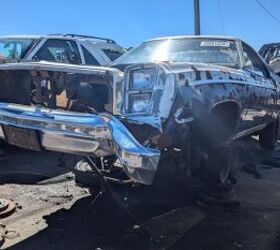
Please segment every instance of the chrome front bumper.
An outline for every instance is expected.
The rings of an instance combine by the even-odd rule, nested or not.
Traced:
[[[70,112],[62,110],[54,110],[40,107],[19,105],[14,104],[0,103],[0,125],[4,126],[21,128],[38,132],[40,146],[44,149],[54,151],[99,157],[116,154],[125,171],[129,178],[141,183],[148,185],[152,183],[156,171],[160,156],[160,150],[143,147],[131,134],[121,122],[113,116],[106,114],[97,114],[99,115]],[[6,136],[1,127],[0,132],[0,138],[5,139]]]

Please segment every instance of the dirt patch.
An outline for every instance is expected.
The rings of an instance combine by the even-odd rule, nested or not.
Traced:
[[[1,235],[5,234],[5,230],[10,230],[7,237],[3,237],[1,249],[94,249],[98,248],[105,249],[188,249],[195,250],[208,249],[246,249],[273,250],[279,249],[280,229],[280,170],[277,165],[270,167],[262,167],[262,159],[273,156],[259,150],[255,140],[245,140],[234,144],[236,153],[233,175],[237,179],[235,199],[239,201],[241,205],[234,210],[202,204],[196,200],[197,187],[195,182],[175,173],[174,168],[174,162],[166,162],[167,167],[161,174],[160,179],[167,177],[165,181],[152,187],[141,187],[129,189],[122,187],[113,187],[114,191],[122,205],[115,202],[112,198],[110,193],[106,193],[94,201],[95,195],[100,191],[91,189],[91,195],[86,188],[77,186],[68,171],[57,167],[58,154],[41,155],[23,151],[13,151],[8,155],[13,158],[3,164],[3,169],[8,173],[25,172],[35,172],[48,177],[32,178],[29,182],[4,184],[0,186],[1,198],[13,199],[19,204],[15,213],[1,221],[5,228]],[[244,170],[244,165],[249,162],[253,164],[260,164],[258,177],[252,172]],[[280,157],[280,151],[275,151],[273,157]],[[68,163],[74,162],[70,156]]]

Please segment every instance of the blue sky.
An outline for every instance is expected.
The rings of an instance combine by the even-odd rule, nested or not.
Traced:
[[[33,0],[18,0],[15,2],[0,0],[1,12],[0,18],[1,24],[0,35],[19,34],[41,34],[65,32],[76,33],[80,33],[103,36],[115,39],[119,43],[124,46],[133,46],[147,39],[158,36],[193,34],[193,0],[78,0],[49,0],[45,1]],[[201,28],[202,34],[223,34],[242,38],[257,49],[264,43],[280,41],[280,24],[274,20],[257,4],[256,0],[201,0]],[[260,0],[266,7],[272,11],[274,15],[280,19],[280,0]]]

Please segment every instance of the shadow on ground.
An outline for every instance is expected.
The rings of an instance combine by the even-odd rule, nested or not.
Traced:
[[[66,173],[70,171],[70,170],[64,167],[58,167],[58,160],[61,155],[57,153],[51,152],[36,152],[30,151],[7,145],[8,144],[0,143],[1,151],[3,150],[6,154],[8,160],[1,160],[0,163],[1,168],[0,175],[0,184],[12,183],[23,184],[34,184],[38,182],[58,176]],[[68,156],[68,161],[70,165],[74,165],[74,156]]]
[[[241,206],[234,210],[197,203],[195,199],[196,187],[174,177],[172,162],[171,167],[170,172],[165,173],[166,181],[152,187],[132,188],[114,187],[118,200],[113,199],[110,192],[105,193],[104,196],[94,201],[95,196],[100,190],[93,190],[93,195],[79,200],[68,210],[63,209],[44,217],[48,227],[27,239],[10,248],[18,250],[33,249],[47,250],[70,249],[83,249],[83,250],[100,248],[105,249],[181,249],[199,250],[203,249],[212,250],[220,249],[273,250],[279,249],[280,229],[280,185],[279,181],[280,175],[280,170],[276,168],[269,169],[265,168],[259,168],[260,174],[257,179],[254,174],[238,170],[236,174],[238,181],[236,188],[237,194],[236,199],[241,200]],[[163,234],[155,241],[150,241],[150,234],[141,230],[141,223],[154,217],[180,207],[194,207],[206,216],[186,231],[178,232],[183,220],[165,234]],[[241,166],[241,162],[252,161],[258,162],[262,160],[262,155],[254,140],[245,141],[245,145],[236,145],[240,153],[236,165]],[[171,236],[177,239],[166,247],[162,247],[161,241]],[[159,226],[163,228],[168,217],[161,220]],[[275,154],[280,155],[279,150]],[[169,225],[173,223],[169,221]]]
[[[138,189],[134,192],[128,192],[122,188],[117,188],[116,193],[119,201],[115,200],[110,193],[106,193],[101,197],[94,201],[95,193],[91,196],[78,200],[69,210],[63,209],[44,217],[48,226],[46,229],[8,249],[18,249],[22,250],[29,249],[42,249],[40,250],[51,249],[94,249],[100,247],[104,249],[112,246],[116,249],[149,249],[150,243],[150,235],[144,230],[142,231],[141,226],[136,231],[131,229],[136,225],[141,225],[142,222],[157,215],[161,214],[170,210],[190,203],[191,197],[186,200],[186,193],[178,192],[174,192],[175,190],[166,189],[156,190],[142,189]]]

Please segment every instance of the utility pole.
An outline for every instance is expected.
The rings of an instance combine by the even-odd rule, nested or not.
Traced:
[[[193,0],[194,10],[194,19],[195,31],[195,35],[200,35],[200,5],[199,0]]]

